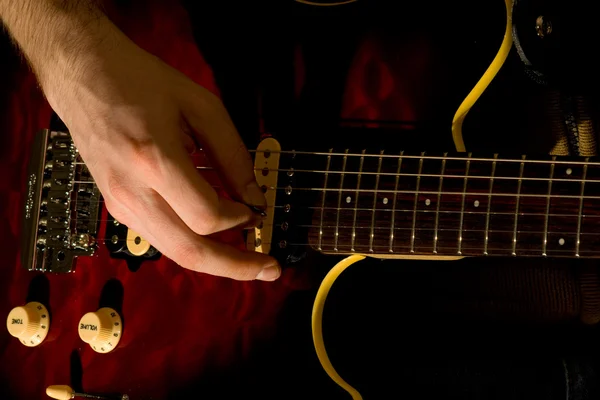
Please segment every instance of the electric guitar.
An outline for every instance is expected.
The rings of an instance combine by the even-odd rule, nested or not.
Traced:
[[[282,148],[276,138],[264,138],[253,151],[256,177],[268,201],[267,220],[255,230],[226,238],[234,245],[274,255],[286,268],[278,283],[240,282],[193,273],[178,267],[157,252],[146,241],[110,216],[94,183],[67,132],[44,129],[31,140],[27,173],[18,172],[24,179],[19,204],[9,203],[7,215],[21,215],[19,261],[8,265],[2,277],[10,284],[2,310],[7,316],[14,307],[26,307],[6,321],[15,337],[4,331],[1,337],[0,373],[4,398],[44,398],[49,385],[71,385],[76,392],[125,394],[132,399],[183,397],[187,387],[209,388],[202,395],[222,398],[229,374],[216,377],[213,371],[251,358],[251,349],[269,341],[276,326],[275,320],[290,293],[311,286],[302,274],[316,257],[330,266],[347,256],[380,258],[454,260],[466,257],[552,257],[585,258],[598,256],[598,236],[600,165],[595,159],[491,154],[451,154],[334,148]],[[200,172],[210,170],[210,165],[198,164]]]
[[[292,268],[317,254],[336,256],[354,255],[388,259],[426,259],[451,260],[472,256],[505,257],[554,257],[587,258],[598,256],[600,243],[597,225],[600,214],[600,163],[588,158],[536,157],[503,157],[499,155],[400,153],[353,151],[344,148],[324,150],[282,149],[275,138],[265,138],[254,151],[256,178],[268,198],[267,217],[263,224],[247,234],[245,245],[247,250],[267,253],[277,258],[284,267]],[[37,135],[31,158],[23,217],[22,267],[27,270],[48,274],[52,284],[69,291],[69,275],[83,280],[108,278],[106,265],[116,264],[107,254],[119,255],[131,243],[135,245],[141,243],[106,212],[98,191],[67,132],[44,130]],[[97,355],[93,353],[121,353],[120,359],[135,359],[129,352],[140,351],[138,340],[150,347],[158,329],[163,334],[170,310],[160,306],[160,283],[150,301],[145,294],[142,304],[154,311],[142,321],[137,320],[133,302],[112,308],[129,321],[125,329],[110,330],[111,337],[92,339],[82,355],[96,368],[117,368],[111,355]],[[54,304],[53,323],[62,325],[47,334],[34,327],[19,337],[24,343],[11,342],[7,352],[21,353],[47,340],[56,345],[78,340],[75,317],[62,315],[60,308]],[[175,271],[162,256],[154,265],[141,268],[139,274],[146,269],[160,270],[171,279],[190,279],[187,272]],[[169,328],[171,340],[188,341],[184,333],[189,327]],[[86,299],[87,310],[81,306],[81,316],[96,311]],[[154,325],[146,331],[141,325]],[[130,396],[140,395],[132,390]]]

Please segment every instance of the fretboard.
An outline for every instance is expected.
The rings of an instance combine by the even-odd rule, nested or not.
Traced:
[[[600,253],[600,163],[582,158],[564,158],[530,159],[526,157],[500,158],[469,155],[383,154],[346,153],[342,151],[323,154],[313,160],[314,174],[321,174],[321,186],[309,189],[318,191],[320,195],[314,209],[309,235],[310,246],[324,253],[371,253],[378,254],[468,256],[540,256],[593,257]]]

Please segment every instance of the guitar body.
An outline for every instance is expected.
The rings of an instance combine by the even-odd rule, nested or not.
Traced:
[[[52,112],[38,89],[34,78],[14,55],[13,62],[20,67],[9,71],[15,79],[10,91],[3,92],[2,141],[2,167],[7,173],[1,184],[2,221],[1,246],[5,258],[0,281],[1,302],[0,313],[6,317],[12,308],[36,300],[47,306],[51,322],[47,338],[40,347],[31,348],[24,346],[3,328],[0,334],[0,398],[46,399],[46,386],[65,383],[81,393],[125,393],[133,399],[152,398],[177,398],[188,390],[197,390],[200,396],[219,393],[227,397],[239,391],[243,381],[250,378],[235,372],[255,358],[254,352],[267,345],[276,333],[278,317],[289,295],[295,291],[309,287],[304,272],[290,269],[275,285],[264,282],[240,282],[196,273],[179,267],[165,257],[142,262],[137,268],[129,268],[126,259],[112,256],[106,246],[101,245],[92,257],[79,257],[73,273],[61,274],[31,272],[22,267],[21,248],[22,219],[27,190],[25,185],[32,146],[40,127],[49,127]],[[181,7],[153,1],[150,5],[137,5],[143,17],[130,23],[124,22],[127,32],[141,44],[204,86],[218,92],[209,68],[196,49],[189,31],[172,29],[182,23],[186,23],[186,15]],[[85,313],[98,310],[102,305],[117,309],[123,320],[123,334],[117,348],[108,354],[98,354],[78,337],[79,320]],[[107,237],[107,210],[101,206],[99,238]],[[245,246],[241,234],[222,238],[238,246]],[[151,20],[160,16],[161,24],[152,28]],[[237,380],[240,386],[221,386]],[[159,40],[163,34],[170,38],[167,42]],[[171,42],[177,43],[178,47],[170,47]],[[114,17],[120,18],[116,7]]]
[[[320,280],[344,255],[319,253],[319,237],[303,231],[308,250],[295,253],[280,245],[289,264],[278,282],[239,282],[186,271],[158,253],[147,258],[113,253],[110,244],[100,244],[92,257],[78,257],[73,273],[59,274],[28,271],[21,261],[22,214],[27,198],[27,169],[36,133],[49,126],[52,113],[27,69],[13,56],[5,72],[15,79],[3,81],[2,166],[8,172],[0,183],[0,207],[2,211],[0,293],[7,293],[0,305],[2,316],[32,300],[47,306],[51,323],[46,340],[38,347],[26,347],[4,330],[0,331],[0,394],[2,398],[45,399],[46,386],[68,384],[79,392],[128,394],[131,399],[184,398],[347,398],[323,372],[314,352],[310,329],[311,308]],[[370,148],[396,154],[404,150],[453,150],[449,130],[452,113],[493,56],[503,20],[479,21],[467,26],[468,19],[448,20],[443,11],[429,17],[425,5],[407,5],[406,13],[398,19],[383,6],[373,3],[374,17],[366,17],[359,7],[330,12],[300,7],[290,22],[258,15],[261,11],[290,12],[288,5],[240,5],[248,17],[237,25],[235,44],[225,37],[211,44],[207,37],[231,27],[229,3],[216,2],[203,8],[189,1],[187,10],[168,1],[111,1],[106,11],[131,39],[221,97],[250,149],[272,134],[284,152],[304,147],[320,151]],[[372,398],[400,397],[403,392],[436,396],[467,392],[480,399],[489,391],[509,395],[506,382],[519,382],[524,397],[535,399],[541,387],[557,393],[564,389],[564,365],[579,371],[593,371],[590,351],[595,335],[588,327],[600,320],[596,291],[600,283],[594,262],[573,259],[567,264],[551,259],[492,258],[442,262],[432,253],[418,261],[397,253],[394,260],[365,259],[348,270],[333,287],[324,314],[325,341],[333,363],[343,377]],[[505,75],[489,90],[497,98],[469,115],[474,126],[493,119],[488,129],[465,130],[466,141],[487,152],[510,150],[528,125],[511,130],[514,121],[497,117],[511,109],[503,99],[514,95]],[[83,315],[103,307],[112,307],[122,318],[123,333],[115,350],[100,355],[78,337],[78,324]],[[100,207],[98,242],[111,239],[116,226],[104,207]],[[519,150],[546,154],[551,146],[534,134]],[[461,39],[475,35],[482,41],[457,49],[444,33],[453,28]],[[280,180],[289,178],[290,157],[282,157]],[[221,238],[237,246],[247,246],[241,233]],[[251,44],[259,38],[268,50],[253,54]],[[275,31],[288,38],[287,46],[277,46]],[[440,22],[437,30],[423,29],[427,20]],[[473,62],[462,68],[453,61],[461,56]],[[337,15],[345,21],[334,27],[329,20]],[[326,166],[321,157],[311,168],[321,170]],[[525,97],[515,96],[514,104],[526,106]],[[256,96],[257,81],[268,95]],[[551,352],[540,337],[553,343]],[[516,110],[516,120],[528,113]],[[196,22],[194,30],[189,25],[189,16]],[[311,25],[302,18],[312,16]]]

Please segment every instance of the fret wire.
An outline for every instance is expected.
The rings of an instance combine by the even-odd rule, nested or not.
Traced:
[[[492,168],[490,180],[487,209],[486,218],[485,229],[484,250],[483,255],[487,255],[488,253],[489,233],[490,215],[492,200],[492,196],[494,179],[496,167],[496,160],[494,160],[492,164]],[[497,154],[495,154],[493,158],[497,158]]]
[[[347,162],[347,158],[346,155],[343,159],[342,170],[342,174],[340,178],[339,192],[338,197],[338,210],[341,208],[341,204],[343,188],[344,177],[345,175],[343,172],[345,172]],[[339,227],[340,214],[338,211],[337,215],[336,222],[335,239],[334,250],[338,251],[337,250],[338,239],[339,233]],[[346,150],[347,154],[348,150]]]
[[[458,255],[462,254],[461,247],[462,249],[462,234],[464,219],[464,212],[466,196],[468,177],[470,165],[470,160],[467,160],[466,163],[464,180],[462,197],[459,228],[458,249]],[[471,153],[468,153],[468,157],[471,158]]]
[[[390,232],[389,247],[390,245],[389,252],[393,253],[394,232],[395,216],[396,207],[397,193],[402,162],[402,156],[404,152],[402,150],[398,159],[398,164],[396,176],[395,181],[395,185],[393,197],[393,203],[391,223]]]
[[[542,256],[546,256],[548,232],[549,216],[548,216],[550,209],[551,200],[550,196],[552,191],[552,179],[554,175],[555,164],[551,164],[550,169],[550,178],[548,182],[548,197],[546,203],[546,211],[544,229],[543,248],[542,252]],[[553,156],[553,160],[556,159],[556,156]]]
[[[322,239],[323,233],[323,228],[324,210],[326,193],[325,189],[327,188],[328,174],[328,172],[327,172],[325,174],[324,181],[324,188],[322,196],[322,206],[320,218],[320,223],[321,227],[319,231],[318,248],[318,250],[321,250]],[[330,155],[327,159],[327,165],[326,167],[327,171],[329,170],[330,167],[331,157]],[[333,149],[330,150],[333,151]]]
[[[418,200],[420,185],[420,180],[423,164],[423,158],[420,158],[419,162],[418,173],[416,180],[416,187],[414,201],[413,215],[412,222],[411,245],[410,252],[413,253],[415,252],[414,248],[415,240],[415,236],[416,220]],[[426,152],[422,152],[421,155],[424,156]]]
[[[442,190],[443,186],[443,176],[445,171],[446,159],[442,159],[440,178],[438,189],[437,202],[436,207],[435,226],[434,239],[433,254],[437,253],[438,236],[439,218],[441,199]],[[444,156],[448,155],[444,152]]]
[[[580,241],[581,231],[582,217],[584,197],[584,193],[587,173],[587,163],[583,167],[582,176],[580,196],[580,200],[578,218],[577,232],[576,243],[575,256],[579,258]],[[586,156],[586,161],[589,160]]]
[[[361,157],[359,165],[359,173],[357,177],[357,184],[355,194],[355,206],[358,206],[358,200],[360,188],[362,169],[363,171],[364,157]],[[357,209],[356,207],[354,211],[353,222],[353,226],[351,244],[351,250],[354,251],[354,247],[356,235],[356,227],[357,213]],[[363,150],[363,155],[366,151],[367,150]]]
[[[379,181],[380,179],[379,174],[381,170],[383,157],[379,157],[378,168],[378,175],[376,176],[376,180],[374,193],[373,198],[373,206],[371,223],[370,244],[370,252],[374,251],[373,250],[372,245],[373,245],[374,235],[374,230],[376,210],[377,198],[377,190],[379,185]],[[384,152],[383,150],[380,153],[382,156]]]
[[[516,254],[517,236],[518,214],[519,207],[520,203],[520,197],[517,197],[515,207],[514,221],[513,244],[512,255],[515,256]],[[524,163],[520,163],[520,169],[519,180],[517,186],[517,195],[520,195],[521,191],[522,182],[522,178],[524,170]],[[522,158],[525,159],[525,154]]]

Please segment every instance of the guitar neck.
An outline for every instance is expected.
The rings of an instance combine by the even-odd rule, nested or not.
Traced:
[[[531,159],[524,156],[515,158],[477,157],[470,154],[454,155],[398,154],[394,155],[341,152],[294,154],[294,157],[310,157],[313,170],[297,171],[320,176],[319,187],[296,188],[319,192],[309,230],[309,243],[315,249],[324,253],[359,253],[390,257],[408,255],[441,256],[523,256],[594,257],[600,253],[600,241],[597,224],[600,217],[600,163],[588,159],[551,157]]]

